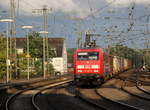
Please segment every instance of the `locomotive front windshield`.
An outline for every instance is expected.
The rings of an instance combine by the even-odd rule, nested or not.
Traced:
[[[97,52],[79,52],[77,55],[77,59],[80,60],[98,60],[99,58],[99,53]]]

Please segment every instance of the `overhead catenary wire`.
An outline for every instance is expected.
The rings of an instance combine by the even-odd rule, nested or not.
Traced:
[[[84,19],[86,19],[92,16],[94,16],[94,14],[96,14],[107,8],[113,4],[113,2],[114,4],[116,0],[112,0],[112,1],[108,3],[108,4],[101,8],[97,10],[92,13],[91,13],[84,17]]]
[[[96,22],[97,19],[94,18],[96,18],[96,14],[98,13],[102,13],[100,12],[104,10],[103,9],[109,8],[115,1],[116,0],[113,0],[111,4],[111,2],[107,4],[103,7],[101,8],[102,10],[97,9],[97,11],[94,7],[94,9],[92,8],[93,4],[91,7],[92,1],[88,4],[91,6],[89,6],[91,11],[92,12],[88,14],[85,18],[86,19],[89,17],[87,16],[92,17],[93,22],[93,21]],[[120,30],[121,35],[118,36],[123,36],[127,33],[127,29],[131,30],[129,29],[131,28],[130,24],[132,24],[131,21],[133,21],[135,26],[136,22],[135,24],[136,20],[138,19],[134,17],[132,20],[130,16],[130,20],[127,19],[129,18],[125,19],[129,24],[128,26],[130,26],[129,27],[125,29],[125,26],[123,30],[123,27],[121,32]],[[22,0],[23,1],[19,1],[21,2],[29,7],[36,7],[37,2],[36,4],[33,4],[28,1]],[[23,24],[32,24],[30,22],[26,22],[26,20],[22,19],[23,18],[16,16],[18,17],[17,20]],[[97,30],[96,26],[100,25],[98,24],[100,23],[95,24],[97,23],[93,23],[93,24],[94,25],[89,28],[95,28],[92,30]],[[83,21],[84,17],[81,21],[82,24],[84,25],[85,20],[84,19]],[[64,31],[64,33],[62,31],[61,34],[64,34],[65,32],[65,30],[61,30]],[[130,34],[130,32],[133,33],[135,32],[131,31],[129,31]],[[131,27],[134,29],[135,27],[136,26]],[[56,22],[58,21],[54,21],[54,23]],[[118,33],[118,34],[120,33],[116,32],[114,33]],[[132,36],[127,36],[130,37]],[[86,28],[85,26],[84,28]],[[132,6],[131,7],[132,9]]]

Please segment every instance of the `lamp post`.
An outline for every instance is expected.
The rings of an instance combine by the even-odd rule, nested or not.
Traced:
[[[48,35],[48,32],[46,31],[41,31],[38,33],[46,35],[43,37],[43,74],[44,80],[46,78],[45,67],[45,38],[47,33]]]
[[[6,69],[7,67],[6,74],[6,81],[8,84],[9,80],[9,64],[10,62],[8,53],[9,49],[8,44],[8,33],[9,35],[8,30],[8,23],[13,22],[15,22],[11,19],[1,19],[0,22],[5,22],[6,24],[6,40],[7,44],[6,48],[7,50],[6,55],[7,53],[6,58]]]
[[[27,41],[27,57],[26,55],[27,59],[27,79],[29,80],[30,79],[29,68],[29,59],[30,55],[29,54],[29,29],[32,29],[34,27],[32,26],[22,26],[23,29],[26,29]]]

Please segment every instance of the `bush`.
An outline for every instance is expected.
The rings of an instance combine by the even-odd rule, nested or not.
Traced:
[[[49,74],[54,74],[55,70],[52,64],[51,63],[48,65],[49,69]]]
[[[3,60],[1,57],[0,62],[0,78],[3,78],[6,74],[6,59],[3,58]]]
[[[41,75],[42,73],[42,61],[41,60],[37,60],[34,62],[35,66],[35,70],[38,75]]]

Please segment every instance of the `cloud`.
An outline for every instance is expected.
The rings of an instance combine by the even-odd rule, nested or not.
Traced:
[[[91,13],[91,10],[89,9],[95,10],[99,9],[104,6],[113,1],[113,0],[15,0],[16,4],[16,8],[18,8],[21,15],[25,15],[29,16],[33,15],[32,12],[33,9],[40,9],[45,5],[49,6],[48,7],[48,8],[52,8],[54,10],[51,12],[62,12],[68,14],[76,15],[80,17],[84,17],[90,13]],[[129,5],[134,1],[136,1],[137,4],[145,4],[150,3],[150,0],[114,0],[114,1],[111,5],[110,7],[125,7]],[[8,10],[10,5],[9,1],[11,0],[4,0],[6,1],[0,0],[0,7],[2,7]],[[18,1],[19,1],[19,5],[18,6]]]
[[[77,2],[75,2],[79,0],[15,0],[16,2],[16,8],[18,8],[21,15],[27,15],[29,16],[33,15],[32,12],[33,9],[40,9],[45,5],[47,5],[48,8],[52,8],[54,10],[51,12],[59,12],[57,11],[67,13],[72,13],[76,14],[80,16],[84,16],[88,13],[90,12],[88,11],[86,6],[83,5],[85,4],[80,4]],[[11,0],[5,0],[5,2],[1,0],[0,1],[0,7],[2,7],[6,10],[9,10],[10,5],[9,1]]]
[[[150,4],[150,0],[114,0],[114,4],[113,2],[112,7],[126,7],[130,5],[130,4],[135,2],[137,4],[145,5]],[[106,0],[107,3],[110,3],[112,1],[110,0]]]

